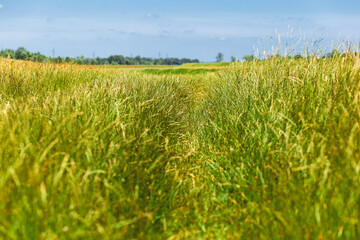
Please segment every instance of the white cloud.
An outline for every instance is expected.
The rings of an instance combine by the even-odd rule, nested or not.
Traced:
[[[0,8],[3,8],[3,6],[4,5],[0,4]]]

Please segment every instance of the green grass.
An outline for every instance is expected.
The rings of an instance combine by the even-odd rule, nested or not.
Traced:
[[[236,63],[230,62],[217,62],[215,63],[188,63],[180,65],[183,67],[226,67],[236,65]]]
[[[212,75],[201,70],[195,73],[191,69],[161,70],[143,70],[125,71],[115,68],[56,65],[0,60],[0,239],[240,239],[358,239],[360,231],[360,58],[349,56],[344,58],[324,59],[274,59],[258,62],[239,63]]]
[[[217,72],[220,70],[218,69],[206,69],[198,68],[194,69],[186,68],[179,68],[175,69],[146,69],[140,70],[143,72],[148,74],[152,74],[159,75],[164,74],[179,75],[186,74],[193,75],[204,74],[213,72]]]

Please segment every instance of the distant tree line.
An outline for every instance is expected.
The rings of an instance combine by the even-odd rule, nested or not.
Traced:
[[[347,54],[352,51],[348,51],[348,53],[341,52],[336,49],[333,49],[332,51],[325,54],[319,57],[320,58],[330,58],[343,57],[347,55]],[[283,56],[279,54],[271,54],[267,55],[266,59],[274,58],[293,59],[310,58],[310,56],[305,57],[299,53],[293,56]],[[259,58],[254,55],[246,55],[242,58],[244,62],[255,61],[260,61],[265,59],[263,59]],[[220,52],[216,55],[216,62],[223,62],[224,58],[224,54]],[[235,56],[231,56],[231,62],[237,62],[238,60]],[[358,52],[352,52],[352,54],[358,55]]]
[[[198,59],[181,58],[183,59],[175,58],[149,58],[137,56],[135,57],[127,57],[120,55],[113,55],[107,58],[99,58],[101,57],[93,58],[86,58],[83,56],[74,58],[66,57],[65,58],[59,57],[51,57],[43,55],[38,52],[37,53],[33,53],[27,50],[23,47],[19,47],[17,50],[7,49],[0,51],[0,56],[6,58],[10,57],[11,59],[26,60],[37,62],[70,63],[74,63],[84,65],[180,65],[186,63],[199,63]]]
[[[336,49],[333,49],[332,51],[321,56],[319,57],[322,58],[332,58],[343,57],[347,55],[347,53],[342,53]],[[299,59],[306,58],[306,57],[300,54],[296,54],[295,56],[285,56],[285,57],[279,54],[272,54],[274,55],[270,55],[266,58],[280,58],[295,59]],[[261,59],[259,58],[258,58],[254,55],[245,55],[243,58],[244,61],[258,61]],[[356,52],[353,54],[357,55],[358,53]],[[308,58],[310,57],[309,55]]]
[[[74,63],[82,65],[180,65],[186,63],[199,63],[198,59],[181,58],[183,59],[175,58],[150,58],[137,56],[133,57],[126,57],[122,55],[112,55],[107,58],[85,58],[84,56],[73,58],[67,57],[63,58],[59,56],[60,57],[51,57],[43,55],[39,52],[33,53],[27,50],[23,47],[19,47],[17,50],[5,49],[0,51],[0,57],[22,60],[27,60],[37,62],[69,63]],[[342,53],[335,49],[328,53],[322,56],[322,58],[328,58],[341,57],[345,55],[345,53]],[[279,54],[275,54],[273,55],[269,55],[268,58],[296,58],[294,59],[306,58],[300,54],[293,56],[288,56],[284,57]],[[257,61],[262,60],[254,55],[246,55],[241,58],[245,61]],[[216,58],[216,62],[222,62],[224,59],[224,54],[219,52]],[[233,62],[237,61],[237,57],[231,56],[231,61]]]

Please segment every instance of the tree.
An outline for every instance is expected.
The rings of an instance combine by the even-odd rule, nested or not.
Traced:
[[[15,51],[11,49],[4,49],[6,50],[1,50],[0,55],[2,57],[7,58],[9,57],[13,59],[15,58]]]
[[[301,59],[302,57],[303,56],[299,53],[293,57],[296,59]]]
[[[15,52],[15,59],[18,59],[23,60],[29,57],[30,55],[29,51],[28,53],[27,50],[23,47],[19,47]]]
[[[237,60],[238,59],[234,56],[231,56],[231,60],[232,62],[236,62]]]
[[[63,63],[63,60],[59,55],[55,60],[56,63]]]
[[[138,55],[137,55],[134,60],[135,60],[136,65],[141,65],[142,64],[142,60],[140,56]]]
[[[327,54],[327,58],[335,58],[341,56],[340,52],[336,49],[334,49],[329,53]]]
[[[218,62],[222,62],[224,57],[223,53],[219,52],[216,57],[216,61]]]
[[[247,55],[243,56],[244,61],[250,61],[259,60],[253,55]]]

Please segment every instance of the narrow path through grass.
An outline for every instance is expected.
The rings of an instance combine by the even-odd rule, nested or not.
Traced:
[[[352,56],[329,59],[274,59],[239,64],[214,71],[193,71],[206,65],[189,66],[179,74],[171,74],[164,70],[156,70],[156,74],[143,72],[138,69],[126,69],[111,67],[88,67],[64,64],[56,65],[15,61],[0,58],[0,238],[11,239],[278,239],[353,239],[359,238],[360,188],[360,58]]]

